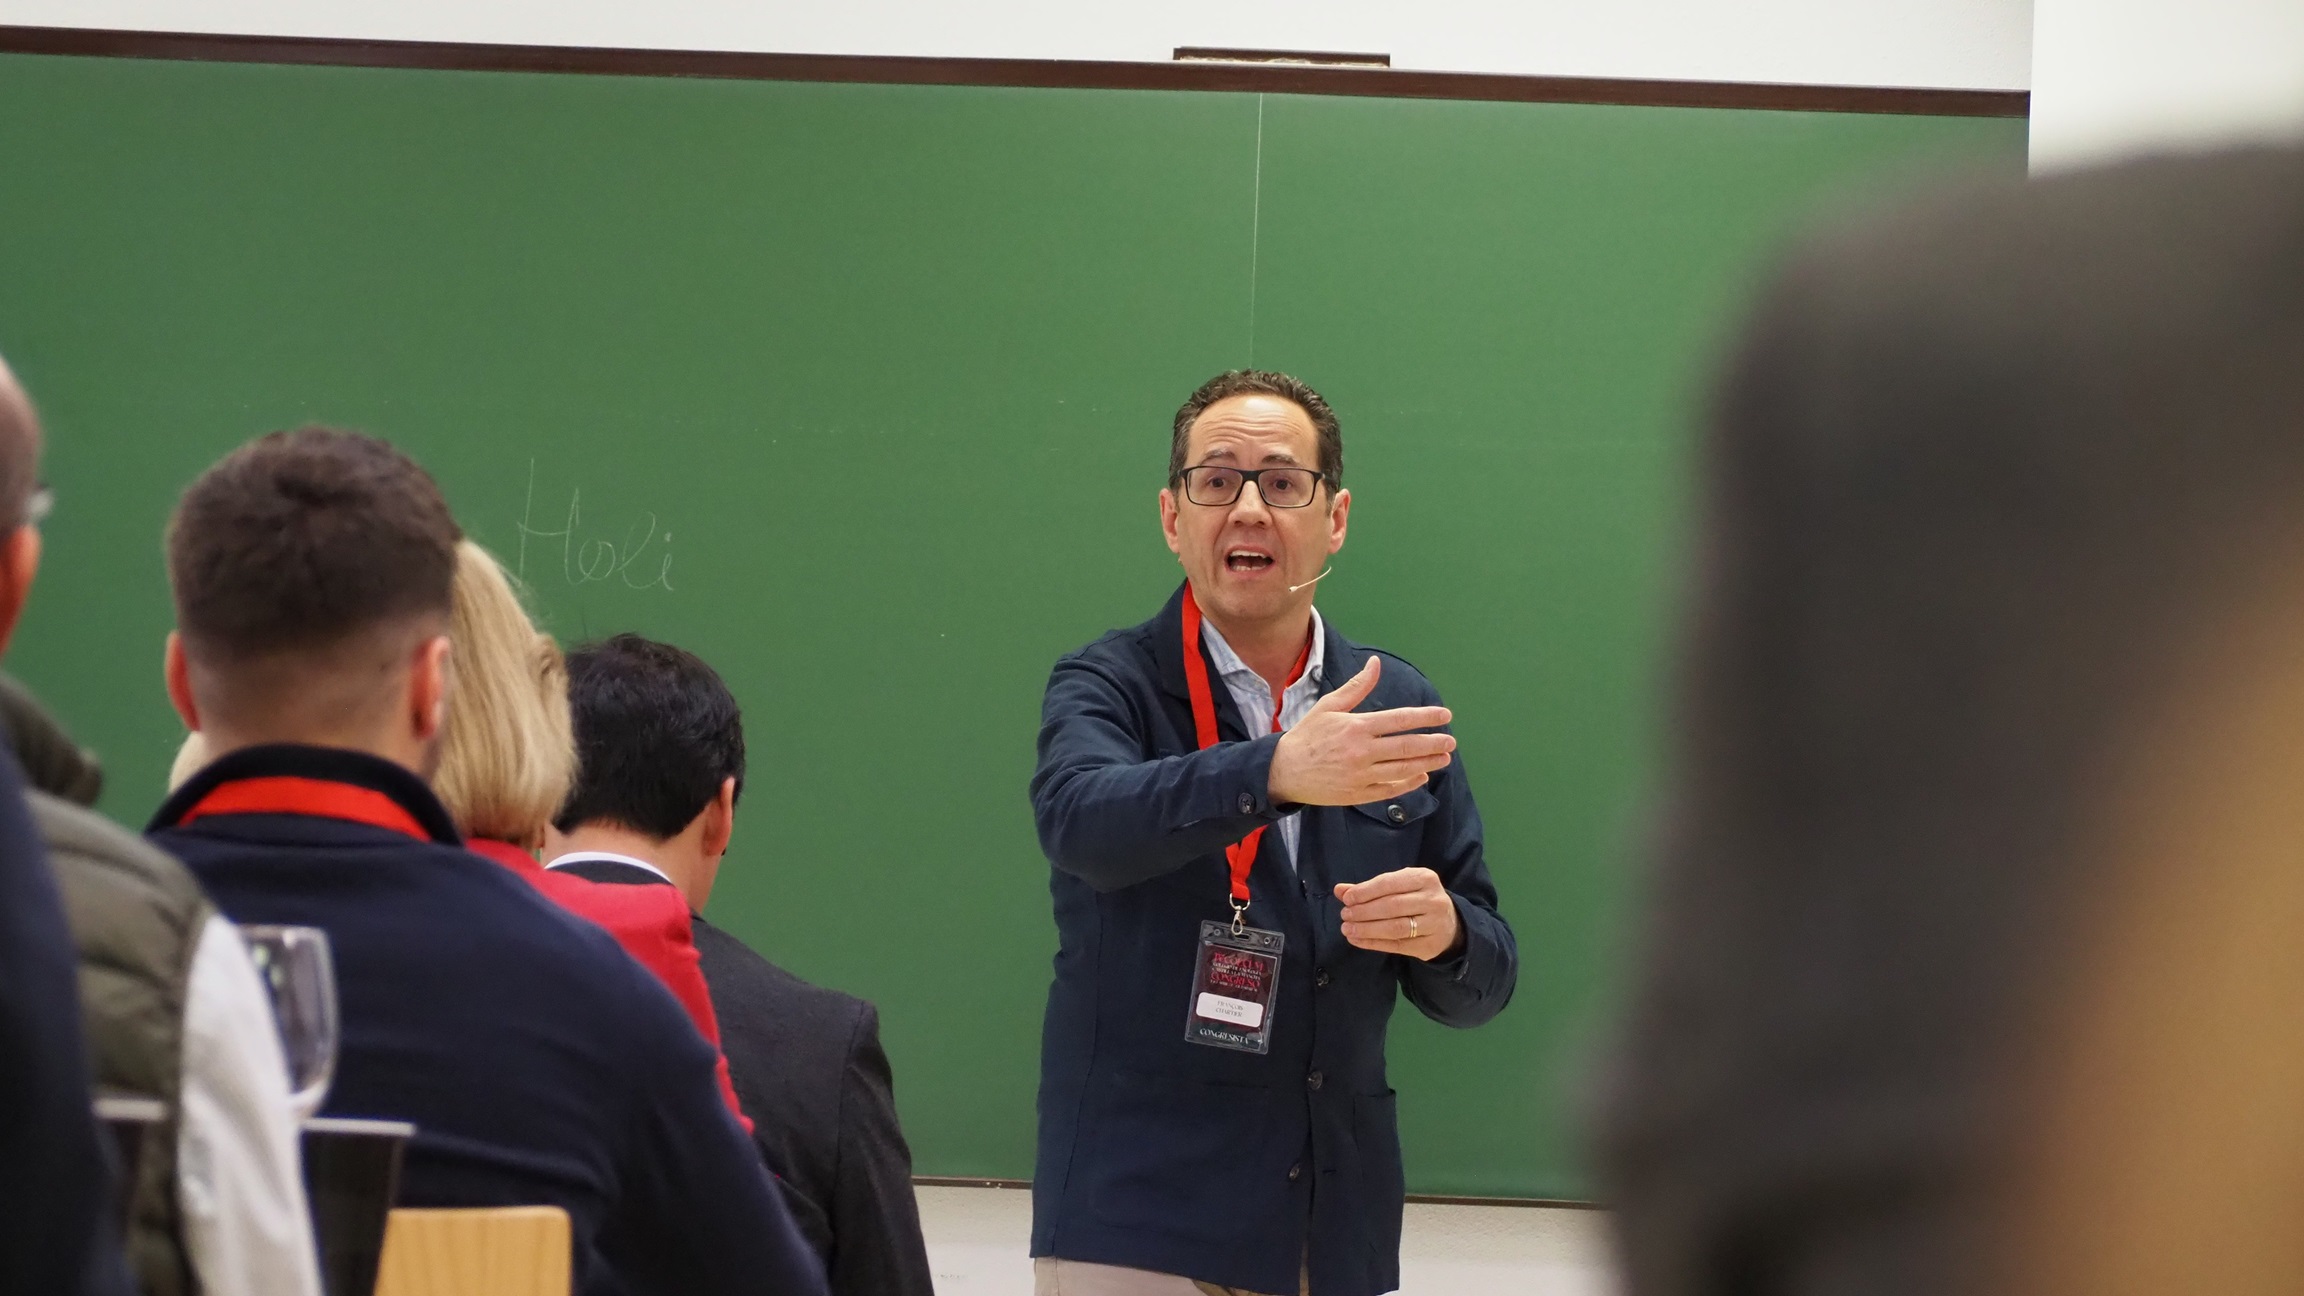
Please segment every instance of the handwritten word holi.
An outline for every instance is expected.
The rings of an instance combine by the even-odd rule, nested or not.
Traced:
[[[572,487],[562,526],[551,530],[534,525],[534,464],[531,460],[526,499],[518,526],[519,546],[516,573],[525,581],[530,541],[558,541],[564,578],[573,586],[615,580],[632,589],[674,588],[670,578],[673,556],[670,550],[672,532],[658,532],[659,518],[653,511],[628,524],[620,540],[582,536],[581,489]],[[549,550],[549,544],[539,544],[540,558]],[[650,550],[662,545],[654,555]]]

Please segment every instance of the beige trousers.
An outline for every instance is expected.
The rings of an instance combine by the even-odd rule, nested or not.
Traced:
[[[1035,1296],[1264,1296],[1244,1289],[1222,1287],[1175,1275],[1101,1264],[1042,1257],[1034,1260]],[[1300,1279],[1299,1296],[1309,1296],[1308,1268]]]

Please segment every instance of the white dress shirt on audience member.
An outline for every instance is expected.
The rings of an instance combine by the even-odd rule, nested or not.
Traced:
[[[211,917],[195,949],[186,998],[177,1179],[186,1248],[204,1291],[215,1296],[320,1296],[321,1289],[301,1168],[299,1132],[290,1103],[286,1066],[269,999],[235,928],[221,917]]]

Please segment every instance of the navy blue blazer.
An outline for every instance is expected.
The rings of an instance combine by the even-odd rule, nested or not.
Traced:
[[[1032,1254],[1161,1271],[1265,1293],[1295,1293],[1306,1260],[1316,1296],[1373,1296],[1396,1289],[1404,1184],[1394,1093],[1385,1080],[1385,1035],[1398,993],[1444,1025],[1479,1026],[1504,1008],[1516,984],[1517,951],[1483,859],[1482,828],[1459,757],[1423,787],[1391,801],[1348,807],[1274,805],[1266,791],[1277,734],[1249,738],[1218,681],[1219,745],[1198,751],[1182,661],[1181,586],[1159,615],[1060,659],[1047,687],[1031,794],[1041,844],[1049,860],[1059,944],[1044,1025]],[[1279,832],[1265,832],[1251,875],[1250,924],[1287,935],[1269,1054],[1256,1055],[1185,1042],[1188,1003],[1201,921],[1231,917],[1225,846],[1294,809],[1302,812],[1298,865],[1292,870]],[[1416,865],[1433,868],[1453,895],[1466,939],[1458,953],[1430,963],[1352,948],[1343,940],[1333,886]],[[1439,704],[1438,692],[1409,663],[1385,653],[1380,683],[1361,711]],[[1321,694],[1353,677],[1372,653],[1328,627]]]
[[[714,1055],[670,993],[599,928],[563,911],[512,871],[464,850],[448,814],[414,773],[370,755],[337,749],[274,744],[223,755],[173,793],[152,821],[153,840],[182,859],[233,921],[314,925],[328,931],[339,993],[340,1049],[326,1114],[411,1120],[419,1130],[406,1152],[398,1204],[429,1207],[557,1205],[571,1216],[575,1291],[580,1296],[824,1295],[822,1270],[717,1090]],[[213,792],[290,782],[358,798],[404,827],[337,816],[315,797],[303,812],[195,811]]]

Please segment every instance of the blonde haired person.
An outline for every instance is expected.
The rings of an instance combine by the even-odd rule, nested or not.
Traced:
[[[607,885],[541,868],[533,853],[574,779],[575,759],[564,659],[556,643],[533,625],[510,578],[486,549],[468,539],[458,542],[451,611],[454,683],[432,786],[473,852],[517,872],[559,906],[600,926],[669,989],[716,1052],[720,1033],[693,939],[692,916],[676,892]],[[196,731],[185,739],[170,776],[171,789],[198,771],[208,760],[204,742]],[[752,1123],[740,1111],[724,1057],[717,1063],[723,1099],[749,1133]]]
[[[456,678],[453,701],[444,727],[439,764],[432,780],[434,790],[466,836],[480,842],[502,842],[532,852],[573,781],[575,759],[564,659],[556,643],[533,626],[510,579],[488,550],[467,539],[458,543],[451,626]]]

